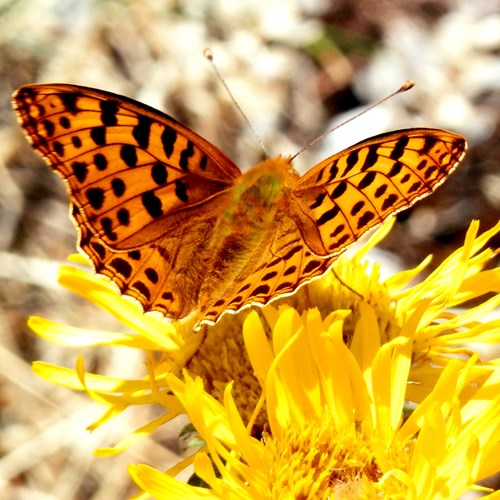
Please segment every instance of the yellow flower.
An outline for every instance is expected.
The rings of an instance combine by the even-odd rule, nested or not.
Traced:
[[[371,338],[375,332],[363,327],[357,328],[352,342],[368,346],[364,351],[352,352],[342,341],[343,313],[335,313],[323,321],[315,308],[300,317],[293,308],[283,307],[273,328],[271,345],[266,337],[264,324],[255,311],[249,314],[244,325],[244,337],[256,376],[262,383],[269,426],[260,439],[250,436],[231,393],[232,383],[226,387],[223,405],[204,391],[202,381],[184,372],[184,381],[171,374],[168,378],[169,386],[184,406],[192,422],[206,443],[207,453],[198,453],[194,462],[195,472],[210,488],[206,489],[183,484],[171,476],[144,465],[130,466],[130,472],[135,481],[148,493],[159,499],[184,498],[244,499],[277,498],[385,498],[418,499],[457,498],[478,480],[495,471],[500,464],[498,437],[499,371],[490,370],[489,377],[464,401],[464,390],[474,379],[474,357],[464,364],[452,359],[442,371],[436,385],[405,422],[402,418],[415,332],[408,331],[378,348]],[[360,307],[360,316],[371,315],[367,304]]]
[[[489,238],[500,231],[500,224],[477,238],[477,223],[472,224],[463,247],[450,256],[442,265],[420,284],[404,289],[405,285],[417,276],[427,264],[427,260],[416,269],[397,273],[385,282],[380,281],[378,265],[362,261],[365,255],[391,228],[389,221],[353,256],[340,258],[334,269],[345,285],[331,273],[301,289],[295,294],[258,311],[268,336],[281,319],[280,304],[289,304],[299,315],[316,306],[323,321],[337,325],[337,338],[345,342],[349,352],[356,358],[363,373],[368,375],[373,369],[373,356],[378,349],[401,337],[412,339],[408,359],[409,373],[406,378],[397,378],[400,397],[419,403],[429,396],[450,359],[456,358],[455,364],[468,367],[470,375],[462,396],[469,398],[490,376],[494,363],[479,363],[467,344],[499,342],[499,320],[484,321],[485,314],[494,309],[500,299],[500,269],[482,270],[494,254],[486,247]],[[157,317],[142,314],[134,304],[119,295],[113,285],[106,279],[69,266],[62,266],[60,283],[110,312],[134,333],[95,331],[57,324],[41,318],[31,318],[29,324],[35,332],[48,340],[74,347],[102,345],[122,346],[144,350],[146,369],[142,379],[132,380],[86,373],[83,361],[78,359],[76,369],[72,370],[40,362],[34,364],[34,372],[49,381],[88,393],[91,398],[105,407],[105,412],[90,428],[98,427],[132,405],[158,404],[166,408],[166,413],[135,431],[113,447],[96,451],[101,455],[114,454],[128,447],[185,410],[178,398],[170,392],[170,374],[180,375],[183,369],[192,377],[201,376],[206,391],[221,403],[224,399],[227,384],[231,382],[234,401],[245,425],[250,425],[252,435],[259,436],[271,425],[272,416],[262,408],[260,412],[254,411],[261,397],[262,370],[252,365],[243,341],[242,328],[248,313],[226,316],[214,326],[193,334],[194,319],[172,324]],[[489,292],[495,293],[489,300],[477,301],[474,307],[458,311],[456,307]],[[370,332],[361,343],[359,331]]]

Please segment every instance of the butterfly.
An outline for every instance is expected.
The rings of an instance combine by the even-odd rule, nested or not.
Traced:
[[[371,137],[322,161],[302,176],[295,171],[290,157],[282,156],[265,160],[243,173],[231,160],[212,144],[168,115],[128,98],[100,90],[67,84],[40,84],[22,86],[13,94],[13,104],[20,124],[32,146],[65,182],[70,200],[72,218],[79,234],[78,246],[89,258],[96,273],[106,276],[117,285],[121,293],[137,299],[145,312],[158,311],[171,320],[179,320],[196,311],[201,315],[196,327],[215,324],[225,313],[235,313],[250,306],[262,306],[276,299],[292,294],[301,286],[325,274],[339,256],[366,231],[432,193],[456,167],[463,157],[467,146],[464,137],[444,130],[421,128],[400,130]]]

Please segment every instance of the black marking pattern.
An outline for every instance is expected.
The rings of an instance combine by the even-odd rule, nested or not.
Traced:
[[[88,188],[85,193],[88,202],[93,209],[97,210],[101,209],[104,204],[105,196],[105,192],[100,188]]]
[[[87,178],[88,170],[87,164],[84,162],[74,161],[72,164],[73,173],[77,180],[81,183],[85,182],[86,178]]]
[[[148,191],[142,194],[142,203],[144,207],[152,218],[157,218],[163,215],[162,204],[161,199],[157,197],[153,191]]]
[[[71,123],[68,117],[66,116],[62,116],[59,118],[59,122],[62,128],[67,129],[68,129],[71,127]]]
[[[115,100],[104,100],[100,102],[100,107],[102,112],[101,117],[102,124],[106,126],[113,126],[118,123],[117,119],[117,115],[119,108],[118,102]]]
[[[108,163],[107,158],[101,153],[96,153],[93,158],[95,166],[99,171],[103,171],[107,169]]]
[[[109,240],[114,241],[118,238],[117,234],[114,232],[113,228],[113,224],[111,218],[107,217],[102,217],[101,220],[101,224],[102,230],[105,235]]]
[[[128,167],[132,168],[137,166],[138,159],[136,149],[133,145],[126,144],[121,147],[120,152],[120,157]]]
[[[154,284],[158,283],[159,277],[157,271],[152,268],[148,268],[146,269],[145,270],[145,274],[149,281]]]
[[[165,184],[167,182],[168,178],[168,172],[166,167],[163,163],[159,162],[153,165],[151,169],[151,176],[153,180],[156,184],[160,186]]]
[[[175,193],[178,199],[184,202],[188,202],[187,186],[184,182],[179,179],[175,179]]]
[[[182,151],[180,156],[179,165],[181,169],[187,172],[189,171],[189,160],[194,154],[194,144],[189,140],[186,148]]]
[[[70,114],[75,115],[79,112],[78,104],[78,100],[81,94],[70,92],[66,92],[68,93],[63,93],[59,96],[64,107]]]
[[[124,181],[120,178],[114,178],[116,179],[112,179],[111,184],[112,189],[115,196],[119,198],[119,197],[123,196],[126,190],[126,186]]]
[[[139,114],[138,117],[138,123],[133,129],[132,134],[138,145],[142,148],[147,148],[149,144],[151,129],[153,122],[152,118]]]
[[[93,128],[92,128],[90,132],[91,139],[92,139],[97,146],[104,146],[106,143],[106,127],[104,126],[97,126]]]
[[[132,260],[139,261],[141,258],[141,253],[139,250],[136,250],[132,251],[127,253],[127,254]]]
[[[124,209],[123,207],[118,210],[117,214],[117,218],[120,224],[124,226],[125,226],[129,225],[130,221],[130,215],[129,211],[125,208]]]
[[[177,132],[172,128],[166,125],[165,126],[164,130],[161,135],[161,140],[166,157],[169,158],[172,156],[174,149],[175,144],[177,140]]]

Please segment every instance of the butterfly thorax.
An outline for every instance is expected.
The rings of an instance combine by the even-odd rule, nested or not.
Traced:
[[[202,310],[210,304],[204,304],[204,296],[223,296],[225,291],[253,260],[260,258],[265,246],[276,232],[288,204],[291,191],[299,176],[291,166],[290,158],[281,156],[263,161],[241,175],[229,190],[220,216],[215,226],[208,244],[207,254],[213,256],[209,267],[210,275],[203,285],[200,294],[200,306]]]

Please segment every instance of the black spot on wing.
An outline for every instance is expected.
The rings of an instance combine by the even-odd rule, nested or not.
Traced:
[[[104,146],[106,143],[106,127],[104,126],[97,126],[93,128],[92,128],[90,132],[91,139],[92,139],[97,146]]]
[[[363,171],[375,165],[378,160],[379,157],[377,153],[378,147],[378,145],[373,144],[369,146],[369,149],[361,170]]]
[[[130,288],[133,289],[137,290],[140,294],[142,296],[148,301],[150,300],[151,296],[150,290],[149,289],[146,284],[141,281],[135,281],[131,286]]]
[[[370,211],[366,211],[358,220],[357,230],[358,229],[360,229],[364,227],[371,221],[375,218],[375,214],[374,213]]]
[[[103,125],[108,126],[113,126],[117,124],[118,101],[111,99],[107,100],[100,101],[101,117],[101,121]]]
[[[65,110],[74,115],[80,111],[78,107],[78,100],[81,95],[77,93],[71,92],[61,93],[59,96]]]
[[[53,149],[56,154],[60,157],[64,157],[64,148],[63,144],[58,141],[54,141],[52,144]],[[45,138],[43,138],[44,144],[46,143]]]
[[[332,163],[329,170],[329,176],[326,182],[329,183],[336,179],[339,173],[338,164],[338,160],[336,160],[332,162]],[[321,173],[323,172],[322,170]]]
[[[335,188],[330,195],[332,199],[335,199],[340,197],[344,194],[347,189],[347,183],[343,181],[338,184]]]
[[[124,182],[121,178],[115,178],[111,181],[111,185],[113,192],[116,197],[120,197],[125,193],[126,187],[125,183]]]
[[[268,295],[270,291],[270,289],[268,285],[261,285],[257,287],[250,293],[250,296],[254,297],[260,295]]]
[[[163,133],[162,131],[161,139],[163,147],[165,154],[168,159],[172,155],[177,138],[177,132],[172,128],[167,125],[166,124]]]
[[[96,153],[94,156],[94,163],[96,167],[99,171],[103,171],[106,170],[108,164],[107,159],[102,153]]]
[[[41,122],[45,130],[47,137],[51,137],[53,136],[55,131],[55,127],[53,122],[47,119],[46,119]]]
[[[62,128],[67,129],[69,129],[71,126],[70,120],[65,116],[61,116],[63,117],[60,117],[59,122]]]
[[[317,208],[321,206],[326,196],[326,192],[322,192],[317,196],[315,201],[311,204],[309,208],[312,209],[313,209]]]
[[[138,123],[133,129],[132,135],[138,143],[139,147],[143,148],[147,148],[149,144],[151,128],[153,121],[152,119],[144,115],[138,114]]]
[[[357,215],[364,206],[365,205],[365,201],[363,200],[359,200],[361,201],[356,202],[352,208],[351,211],[351,215],[353,216]]]
[[[401,171],[403,167],[403,165],[401,162],[397,161],[396,161],[391,168],[391,169],[388,174],[389,177],[393,177],[399,174]]]
[[[118,238],[117,234],[113,231],[113,227],[112,220],[108,217],[102,217],[101,220],[101,226],[104,233],[108,239],[112,241],[116,241]]]
[[[323,225],[337,216],[340,211],[340,208],[336,205],[331,209],[326,211],[316,220],[316,224],[319,226]]]
[[[361,180],[358,185],[358,189],[363,190],[365,189],[373,183],[376,177],[376,172],[372,171],[368,171]]]
[[[97,210],[101,209],[104,203],[105,194],[102,188],[88,188],[85,193],[88,201],[92,208]]]
[[[184,182],[179,179],[175,179],[175,193],[178,199],[184,202],[188,202],[187,186]]]
[[[72,167],[73,173],[77,179],[80,183],[84,182],[86,180],[88,172],[88,167],[86,163],[84,162],[80,162],[76,161],[72,163]]]
[[[146,276],[151,283],[155,284],[158,282],[159,278],[158,273],[152,268],[146,268],[145,271],[144,270]]]
[[[385,211],[390,208],[397,202],[399,198],[395,193],[392,193],[387,196],[387,198],[383,201],[382,206],[382,210]]]
[[[336,237],[345,230],[345,224],[340,224],[340,225],[335,228],[335,229],[330,235],[331,238],[335,238]]]
[[[312,260],[307,263],[308,264],[304,267],[303,272],[304,274],[308,274],[310,273],[316,269],[321,265],[321,262],[316,260]]]
[[[403,156],[407,146],[409,142],[409,138],[407,135],[403,135],[397,140],[393,150],[390,155],[389,155],[391,159],[396,160],[398,160]]]
[[[424,138],[424,146],[419,150],[420,154],[425,155],[423,154],[428,154],[438,142],[438,138],[431,136],[427,136],[425,137]]]
[[[101,244],[97,242],[93,241],[95,242],[91,242],[91,247],[97,254],[100,258],[102,260],[104,259],[106,255],[106,251],[105,247]]]
[[[125,208],[120,208],[117,213],[117,218],[120,224],[124,226],[128,226],[130,222],[130,215],[129,211]]]
[[[262,281],[267,281],[277,276],[278,273],[276,271],[273,271],[269,272],[262,277]]]
[[[385,184],[381,184],[376,190],[374,196],[375,194],[375,198],[379,198],[387,191],[388,185],[384,183]]]
[[[131,168],[136,167],[138,159],[136,149],[134,145],[126,144],[121,147],[120,152],[120,156],[127,166]]]
[[[189,139],[186,148],[181,152],[179,161],[179,165],[181,169],[185,171],[189,171],[189,160],[194,154],[194,144]]]
[[[151,217],[156,218],[160,217],[163,213],[161,199],[155,195],[154,191],[150,190],[151,191],[144,192],[141,197],[142,203],[144,207]]]
[[[151,171],[151,176],[154,182],[158,185],[163,185],[167,182],[168,176],[168,172],[166,167],[163,163],[159,162],[157,162],[152,166]]]
[[[347,157],[346,160],[347,168],[343,171],[342,176],[348,175],[347,174],[358,164],[359,160],[359,151],[360,150],[356,149],[352,151],[351,151]]]

